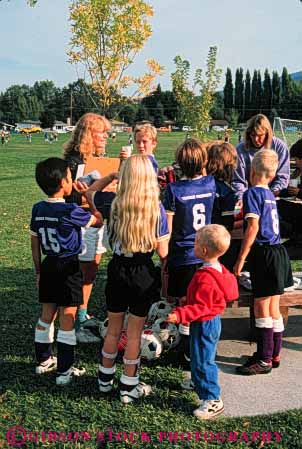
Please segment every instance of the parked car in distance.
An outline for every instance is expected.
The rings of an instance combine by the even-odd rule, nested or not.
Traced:
[[[185,125],[182,127],[182,131],[187,131],[185,132],[194,131],[192,130],[194,129],[189,126]]]

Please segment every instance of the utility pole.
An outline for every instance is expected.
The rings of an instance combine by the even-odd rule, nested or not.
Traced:
[[[70,124],[72,127],[72,116],[73,102],[72,89],[70,92]]]

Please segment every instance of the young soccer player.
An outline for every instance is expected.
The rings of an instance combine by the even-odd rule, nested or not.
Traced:
[[[157,144],[157,131],[155,127],[150,124],[146,124],[142,125],[137,125],[134,130],[134,138],[137,149],[139,154],[148,156],[156,173],[158,172],[158,164],[155,158],[154,154]],[[121,149],[120,156],[121,160],[127,159],[129,155],[125,149]]]
[[[167,260],[168,280],[168,296],[173,297],[180,301],[185,299],[187,288],[195,272],[201,266],[202,261],[194,252],[194,244],[196,232],[205,225],[210,224],[216,191],[214,176],[203,176],[207,161],[207,152],[204,146],[198,140],[191,138],[180,145],[176,152],[176,162],[180,166],[183,176],[179,181],[167,185],[163,204],[166,210],[171,237],[169,245],[169,252]],[[180,325],[180,332],[183,336],[184,356],[187,362],[189,362],[189,326]],[[188,364],[184,376],[190,384],[190,373]],[[186,379],[182,386],[186,389]]]
[[[139,375],[141,335],[148,312],[152,303],[157,296],[157,273],[151,258],[155,249],[161,258],[167,257],[169,234],[165,212],[159,201],[159,193],[156,176],[150,160],[146,156],[134,155],[127,159],[121,172],[118,191],[111,207],[109,230],[109,235],[113,251],[113,257],[108,266],[107,272],[108,276],[105,291],[107,308],[109,321],[107,333],[102,350],[101,361],[99,367],[99,387],[101,392],[106,393],[111,391],[116,368],[117,347],[123,324],[125,313],[130,312],[127,328],[127,343],[123,359],[124,365],[123,372],[120,379],[120,396],[121,402],[126,404],[151,393],[151,387],[139,381]],[[100,204],[97,192],[94,197],[94,202]]]
[[[243,194],[243,204],[245,224],[244,238],[238,259],[234,268],[235,275],[239,276],[247,256],[249,256],[250,273],[254,297],[254,312],[256,320],[257,340],[257,352],[242,366],[237,367],[237,372],[244,375],[265,374],[270,372],[273,367],[278,367],[280,363],[280,354],[284,327],[282,317],[280,313],[279,304],[280,295],[284,293],[284,288],[293,285],[290,262],[286,250],[280,243],[279,220],[275,197],[269,188],[270,182],[274,179],[278,165],[278,156],[274,150],[259,150],[255,155],[252,161],[250,182],[252,186]]]
[[[218,259],[228,249],[230,242],[230,235],[226,228],[220,225],[213,224],[202,227],[196,234],[195,245],[195,255],[203,261],[203,266],[196,271],[188,287],[185,305],[181,307],[176,307],[167,317],[167,322],[190,324],[190,346],[192,379],[201,404],[193,413],[199,419],[205,420],[214,418],[223,412],[224,408],[223,402],[220,397],[220,388],[218,382],[218,370],[215,360],[216,351],[221,331],[221,323],[220,316],[226,306],[226,301],[236,300],[239,296],[236,278],[224,266],[220,264]]]
[[[63,386],[71,382],[72,377],[84,374],[85,370],[74,367],[74,349],[76,342],[74,323],[77,307],[83,303],[82,284],[82,276],[77,255],[81,252],[81,228],[101,224],[101,215],[97,217],[73,203],[65,203],[64,196],[70,195],[72,188],[72,182],[71,173],[67,162],[59,158],[50,158],[37,164],[36,169],[36,181],[42,191],[48,195],[47,200],[36,203],[33,207],[30,228],[33,263],[35,267],[39,292],[39,301],[42,305],[42,313],[38,321],[35,331],[35,347],[37,362],[36,373],[41,374],[57,368],[56,384]],[[52,355],[52,344],[54,340],[54,321],[59,310],[60,326],[57,337],[57,343],[58,359]],[[41,252],[46,256],[41,262]]]

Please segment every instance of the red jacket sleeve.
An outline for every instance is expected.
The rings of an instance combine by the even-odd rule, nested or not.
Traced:
[[[181,307],[177,307],[171,312],[177,314],[177,323],[188,324],[194,321],[203,321],[207,319],[210,319],[218,313],[213,314],[213,309],[217,307],[213,305],[219,300],[217,290],[214,289],[212,285],[205,283],[194,283],[194,285],[190,285],[187,294],[187,304]],[[222,310],[223,312],[225,305],[225,301],[223,301],[224,305],[223,304]]]

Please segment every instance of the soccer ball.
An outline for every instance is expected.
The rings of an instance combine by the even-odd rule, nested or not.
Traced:
[[[104,319],[106,320],[100,322],[99,331],[102,338],[104,339],[107,333],[109,321],[108,322],[108,318]],[[123,331],[127,329],[128,319],[128,314],[126,314],[124,320],[123,327]]]
[[[107,333],[109,321],[107,317],[105,320],[100,322],[99,331],[102,338],[104,339]]]
[[[151,323],[153,323],[159,318],[163,318],[167,316],[167,314],[171,312],[173,308],[173,306],[165,301],[159,301],[151,305],[149,312],[147,321]]]
[[[159,357],[162,351],[162,344],[158,336],[154,333],[152,329],[145,329],[142,334],[141,339],[141,357],[144,359],[149,360],[153,360]]]
[[[170,349],[177,346],[179,343],[181,338],[178,329],[176,325],[172,323],[167,323],[164,318],[160,318],[156,320],[152,326],[152,330],[157,334],[162,342],[165,349]]]

